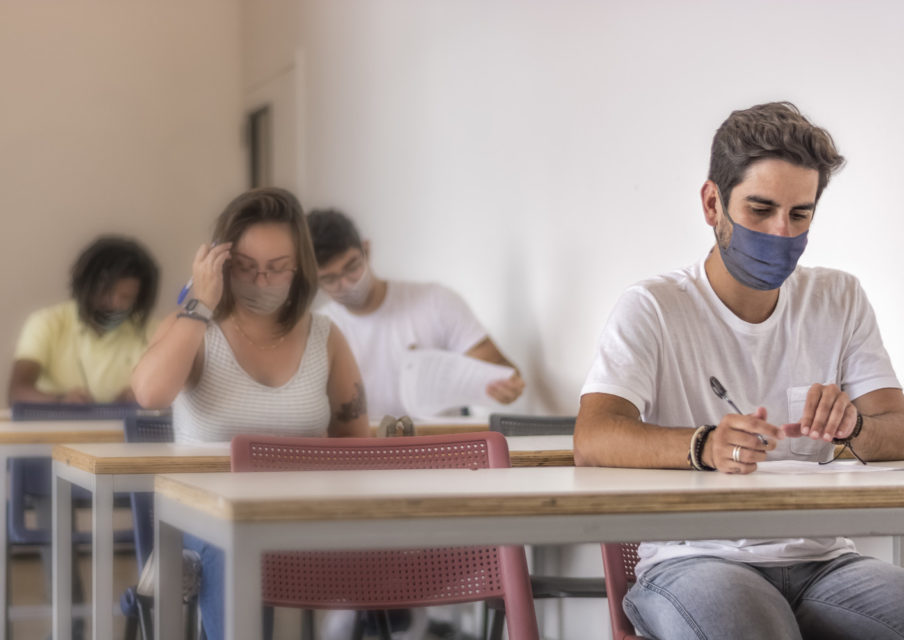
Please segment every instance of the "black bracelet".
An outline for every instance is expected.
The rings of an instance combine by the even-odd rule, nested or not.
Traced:
[[[862,429],[863,421],[862,415],[858,410],[854,429],[848,437],[844,438],[833,438],[832,442],[836,445],[849,445],[851,441],[859,436]]]
[[[703,450],[710,434],[716,429],[716,425],[703,425],[697,429],[692,437],[688,456],[688,460],[692,468],[699,471],[715,471],[716,468],[705,464],[702,459]]]
[[[206,326],[210,323],[209,319],[202,315],[194,312],[188,311],[182,311],[177,314],[177,318],[182,318],[184,317],[203,322]]]

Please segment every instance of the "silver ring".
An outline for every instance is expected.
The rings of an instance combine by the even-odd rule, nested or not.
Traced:
[[[734,462],[740,462],[740,455],[742,447],[740,445],[736,445],[733,449],[731,457]]]

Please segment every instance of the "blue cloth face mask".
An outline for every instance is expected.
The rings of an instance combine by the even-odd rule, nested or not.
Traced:
[[[726,217],[732,225],[732,235],[727,247],[723,247],[717,236],[717,243],[723,262],[731,275],[743,285],[758,290],[773,290],[779,288],[794,270],[800,257],[806,248],[808,231],[794,237],[779,236],[751,230],[736,223],[730,216],[720,194],[719,198]]]
[[[124,323],[128,319],[132,312],[131,310],[119,310],[97,309],[92,313],[92,319],[95,325],[104,332],[109,332],[114,330]]]

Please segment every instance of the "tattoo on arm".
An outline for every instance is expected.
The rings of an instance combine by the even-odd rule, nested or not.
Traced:
[[[363,386],[360,382],[355,382],[355,394],[348,403],[342,403],[335,417],[342,422],[349,422],[356,419],[360,416],[366,414],[366,401],[365,392]]]

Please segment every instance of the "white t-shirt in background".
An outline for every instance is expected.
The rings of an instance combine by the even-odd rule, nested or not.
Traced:
[[[599,340],[598,351],[581,393],[605,393],[620,396],[638,407],[643,421],[663,426],[690,427],[716,423],[733,410],[710,389],[709,378],[716,376],[740,410],[748,414],[763,405],[767,410],[767,420],[775,426],[799,421],[807,391],[813,383],[836,383],[853,399],[880,388],[901,388],[882,342],[871,305],[855,277],[831,269],[798,267],[782,286],[776,307],[769,319],[756,325],[741,320],[719,300],[706,277],[703,260],[695,265],[641,282],[629,288],[618,301]],[[638,574],[664,559],[703,554],[757,564],[782,564],[829,559],[855,549],[847,538],[821,538],[817,539],[725,540],[655,543],[641,544]],[[806,438],[782,439],[768,459],[824,460],[831,453],[832,444]]]
[[[378,418],[387,415],[400,416],[406,412],[400,400],[399,385],[402,354],[411,347],[440,349],[463,354],[487,337],[487,332],[461,297],[450,289],[439,284],[389,281],[385,299],[378,309],[368,315],[355,315],[342,305],[331,300],[319,310],[333,321],[345,336],[361,371],[367,397],[368,415]]]

